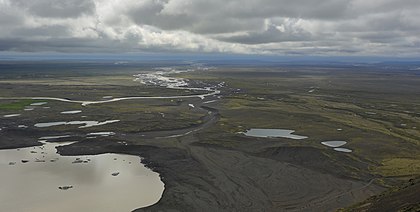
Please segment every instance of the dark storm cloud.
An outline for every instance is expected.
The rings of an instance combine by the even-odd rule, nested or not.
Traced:
[[[164,6],[163,4],[153,3],[155,2],[151,2],[144,5],[138,7],[130,8],[127,12],[127,16],[131,19],[136,23],[140,25],[148,25],[155,26],[162,29],[170,30],[174,30],[184,28],[193,24],[192,18],[186,15],[180,14],[176,14],[170,15],[160,14]]]
[[[0,51],[11,51],[26,52],[49,51],[55,51],[68,53],[75,52],[108,52],[113,53],[123,51],[128,48],[133,48],[127,44],[121,45],[121,44],[111,40],[105,39],[100,40],[96,39],[80,38],[54,38],[42,40],[35,41],[31,40],[27,40],[20,38],[12,38],[8,39],[0,39]]]
[[[23,51],[95,51],[100,50],[113,52],[124,51],[187,51],[253,53],[298,54],[390,54],[394,52],[404,55],[418,54],[418,48],[420,29],[418,22],[420,18],[420,1],[416,0],[249,0],[120,0],[0,0],[0,48],[4,50]]]
[[[177,29],[182,29],[197,33],[205,33],[207,34],[229,32],[239,30],[256,29],[260,28],[265,18],[276,17],[307,18],[316,19],[333,19],[342,18],[346,13],[349,4],[349,0],[308,0],[304,1],[300,0],[295,1],[275,0],[234,0],[230,1],[218,0],[201,0],[191,1],[175,0],[169,1],[147,0],[142,3],[130,8],[128,16],[137,23],[156,26],[162,29],[166,29],[170,30]]]
[[[67,18],[77,17],[84,14],[93,14],[95,10],[95,3],[91,0],[14,0],[10,2],[17,7],[21,8],[28,11],[28,13],[38,16],[43,17]]]
[[[11,13],[9,13],[3,12],[5,13],[0,13],[0,26],[14,26],[22,23],[24,19],[21,17],[15,15]]]
[[[69,33],[68,28],[65,26],[56,25],[52,25],[50,26],[44,26],[29,28],[19,28],[13,31],[14,34],[19,35],[26,35],[22,37],[40,37],[38,36],[45,37],[64,37],[68,35]]]
[[[266,23],[266,30],[259,32],[250,32],[243,35],[232,36],[225,38],[218,38],[224,41],[236,43],[253,44],[272,43],[281,42],[302,41],[306,41],[311,39],[311,34],[303,29],[298,27],[294,27],[293,24],[286,24],[276,25],[272,23]]]

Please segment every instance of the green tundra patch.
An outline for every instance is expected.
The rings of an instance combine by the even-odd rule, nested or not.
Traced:
[[[29,105],[41,101],[31,100],[19,100],[15,101],[5,102],[0,103],[0,110],[14,111],[19,110],[23,110],[26,106],[30,106]]]

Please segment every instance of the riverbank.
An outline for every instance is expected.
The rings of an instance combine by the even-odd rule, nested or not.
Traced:
[[[418,113],[418,83],[408,72],[406,76],[388,76],[380,72],[367,72],[342,69],[339,73],[324,67],[302,69],[294,67],[277,67],[261,68],[223,67],[209,72],[187,72],[175,73],[179,77],[189,79],[187,88],[200,88],[205,90],[169,89],[165,87],[142,84],[124,76],[93,77],[80,79],[86,86],[73,77],[70,85],[59,85],[67,79],[57,77],[60,83],[41,81],[37,79],[0,82],[1,96],[38,96],[40,90],[44,96],[66,98],[78,101],[78,103],[46,100],[47,104],[25,108],[29,103],[22,100],[0,100],[3,106],[17,111],[1,111],[1,115],[22,114],[18,116],[1,118],[0,147],[17,147],[21,145],[36,145],[39,138],[47,136],[71,136],[60,140],[79,142],[57,148],[61,155],[91,155],[107,153],[129,154],[140,157],[147,166],[159,173],[166,187],[161,199],[156,205],[136,210],[141,211],[280,211],[328,211],[352,205],[384,190],[386,186],[395,185],[417,174]],[[281,129],[294,130],[293,134],[303,136],[298,138],[265,136],[250,137],[242,134],[251,129]],[[38,123],[66,123],[76,121],[96,121],[100,123],[109,120],[121,120],[117,122],[86,128],[75,125],[63,125],[40,128],[34,127]],[[323,141],[346,141],[345,146],[352,152],[337,152],[332,147],[323,145]],[[150,97],[173,97],[166,99],[129,99],[110,102],[105,101],[125,96]],[[207,87],[219,90],[219,94],[200,97],[203,93],[209,93]],[[160,78],[165,80],[184,85],[184,81]],[[83,111],[75,114],[62,114],[63,111]],[[405,84],[404,89],[397,86],[396,80]],[[99,102],[83,106],[81,102]],[[194,95],[190,98],[170,98]]]

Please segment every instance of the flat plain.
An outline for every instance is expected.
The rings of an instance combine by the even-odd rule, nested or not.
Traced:
[[[158,65],[151,63],[137,63],[121,65],[97,62],[73,63],[55,62],[23,63],[3,62],[0,66],[0,149],[10,149],[41,145],[38,141],[40,137],[52,135],[69,135],[60,141],[79,141],[69,145],[56,147],[61,155],[87,155],[107,153],[138,155],[148,167],[159,173],[166,187],[158,204],[137,210],[143,211],[299,211],[363,210],[381,211],[377,206],[384,196],[395,209],[408,210],[419,208],[419,197],[415,197],[420,173],[420,70],[409,69],[413,64],[376,64],[354,65],[350,64],[294,65],[280,64],[258,65],[206,64],[211,68],[176,62],[168,62]],[[162,66],[178,70],[195,70],[170,74],[171,77],[186,79],[189,87],[215,87],[220,93],[202,98],[135,99],[86,105],[70,102],[47,100],[41,97],[51,97],[82,101],[99,101],[109,98],[140,96],[146,97],[161,96],[183,96],[204,94],[201,90],[170,89],[157,85],[146,85],[134,80],[136,74],[152,72]],[[294,134],[308,137],[300,140],[274,137],[252,137],[242,134],[247,130],[257,128],[294,130]],[[103,122],[109,120],[120,120],[114,123],[86,128],[75,125],[62,125],[43,128],[36,127],[37,123],[65,121],[89,121]],[[352,151],[344,153],[321,143],[326,141],[347,141],[342,147]],[[87,134],[97,132],[114,132],[113,136],[90,138]],[[83,113],[65,114],[61,112],[78,110]],[[400,187],[409,181],[411,186]],[[41,102],[48,102],[44,105],[35,106]],[[394,196],[403,191],[404,195]],[[13,114],[20,116],[6,117]]]

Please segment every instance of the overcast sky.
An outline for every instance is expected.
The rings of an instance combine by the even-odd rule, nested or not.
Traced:
[[[90,52],[207,52],[294,55],[338,55],[349,56],[369,55],[392,56],[420,56],[420,0],[0,0],[0,51],[15,52],[43,52],[48,51],[85,53]]]

